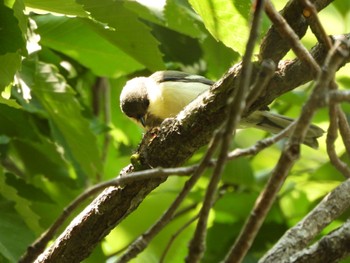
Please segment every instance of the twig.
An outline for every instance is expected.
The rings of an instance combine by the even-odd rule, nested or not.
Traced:
[[[323,71],[317,81],[313,92],[303,108],[300,117],[296,122],[295,129],[294,129],[282,154],[267,184],[262,192],[257,199],[250,216],[246,222],[235,244],[226,258],[224,262],[241,262],[251,245],[275,199],[284,181],[295,162],[299,157],[299,152],[300,144],[304,138],[314,113],[324,99],[325,93],[319,91],[323,91],[328,86],[334,75],[339,65],[343,62],[344,58],[343,53],[349,49],[349,44],[347,41],[345,47],[341,48],[336,45],[333,47],[326,60],[325,68],[327,68],[327,71]]]
[[[276,65],[275,64],[272,60],[269,59],[265,60],[261,63],[261,68],[251,88],[251,90],[248,96],[246,104],[246,109],[249,110],[250,106],[254,103],[261,93],[266,87],[271,79],[276,69]]]
[[[192,218],[187,222],[179,229],[172,235],[160,258],[159,262],[162,263],[163,263],[168,252],[173,243],[178,236],[188,227],[194,222],[198,219],[199,215],[198,213],[197,215]]]
[[[233,160],[239,157],[250,155],[254,155],[275,143],[284,138],[289,134],[290,134],[295,125],[295,121],[279,133],[274,135],[270,137],[259,141],[251,147],[243,149],[236,149],[229,153],[227,159],[229,160]]]
[[[204,157],[198,167],[197,166],[191,177],[185,184],[183,188],[179,194],[167,210],[156,223],[152,226],[144,233],[132,243],[124,254],[118,259],[117,263],[126,262],[135,257],[146,248],[149,243],[170,221],[172,219],[175,212],[190,191],[198,180],[203,172],[207,168],[211,158],[215,151],[220,137],[218,133],[215,133],[211,143]]]
[[[172,220],[173,220],[189,212],[190,211],[195,209],[198,205],[198,203],[194,203],[180,210],[174,214]],[[208,164],[209,166],[209,163]]]
[[[214,202],[218,184],[219,184],[229,148],[230,143],[233,137],[232,135],[239,123],[242,113],[246,106],[246,100],[249,93],[249,88],[252,71],[252,66],[251,59],[256,41],[258,36],[263,8],[264,4],[264,0],[257,0],[255,6],[252,24],[248,41],[246,46],[246,50],[242,62],[242,69],[238,87],[239,87],[233,95],[228,101],[227,110],[228,108],[228,114],[224,129],[219,156],[206,192],[205,196],[194,235],[189,246],[189,253],[186,258],[186,262],[195,263],[200,261],[205,251],[205,242],[207,230],[207,222],[210,210]]]
[[[303,3],[305,7],[303,11],[304,18],[305,17],[306,17],[311,29],[313,33],[316,37],[319,42],[325,44],[325,46],[329,49],[331,49],[332,45],[331,39],[327,35],[325,30],[320,21],[318,15],[317,10],[313,4],[308,0],[302,0]]]
[[[348,90],[341,90],[343,91],[337,90],[333,90],[329,92],[329,98],[331,101],[338,102],[350,102],[350,91]]]
[[[265,11],[269,18],[273,23],[277,30],[280,34],[288,43],[291,47],[294,52],[301,61],[307,63],[312,71],[315,77],[320,73],[320,69],[318,65],[313,58],[307,49],[301,44],[298,36],[288,24],[284,18],[276,11],[270,0],[266,0],[265,7]]]
[[[194,203],[182,209],[176,213],[175,213],[171,219],[171,221],[173,221],[177,218],[186,213],[196,208],[198,204],[196,203]],[[114,257],[114,256],[119,254],[124,251],[135,242],[137,238],[134,239],[134,240],[127,244],[123,247],[117,251],[111,254],[109,254],[108,258],[110,258]]]
[[[311,262],[315,263],[334,262],[338,262],[343,259],[350,255],[350,220],[347,220],[342,226],[325,236],[310,247],[310,248],[300,251],[293,255],[291,257],[290,263],[307,263]]]
[[[334,144],[337,138],[338,124],[338,120],[340,109],[339,105],[338,105],[334,103],[330,102],[329,109],[329,118],[330,122],[327,134],[326,144],[327,146],[327,152],[331,163],[338,171],[342,173],[345,177],[350,178],[350,170],[346,163],[342,162],[338,156],[335,150],[335,144]]]
[[[111,108],[110,93],[110,86],[108,81],[106,78],[102,78],[103,83],[102,87],[103,97],[103,103],[104,123],[107,127],[111,122],[111,111],[110,106]],[[108,130],[105,134],[103,143],[102,154],[102,161],[105,162],[107,157],[108,152],[108,148],[111,140],[111,136]]]
[[[259,261],[259,263],[275,263],[284,262],[284,259],[288,259],[298,251],[306,247],[308,243],[312,241],[324,228],[343,213],[350,207],[350,202],[348,201],[350,198],[350,180],[348,179],[334,189],[311,211],[296,225],[288,230],[280,239]]]
[[[277,64],[285,55],[290,49],[290,47],[283,37],[279,35],[279,34],[273,25],[268,31],[263,40],[260,47],[259,57],[261,61],[262,60],[268,58],[273,60]],[[303,12],[303,7],[300,0],[289,0],[285,7],[281,10],[281,14],[296,33],[300,39],[304,36],[307,31],[308,26],[306,21],[303,16],[299,15]],[[334,0],[313,0],[313,3],[318,11],[322,10]]]
[[[350,129],[349,124],[346,117],[344,112],[341,109],[340,111],[339,109],[338,114],[339,130],[345,147],[348,154],[350,155]]]
[[[22,257],[23,262],[27,262],[30,258],[34,259],[44,250],[46,245],[53,237],[59,228],[64,222],[72,213],[82,202],[96,194],[102,190],[110,186],[118,186],[122,187],[127,184],[135,181],[158,177],[165,177],[176,174],[177,175],[190,175],[195,170],[195,166],[184,168],[172,168],[164,169],[158,168],[150,170],[141,171],[135,172],[128,174],[122,176],[96,185],[87,190],[81,194],[66,207],[63,212],[50,227],[47,231],[46,231],[30,246],[28,248],[27,254]]]

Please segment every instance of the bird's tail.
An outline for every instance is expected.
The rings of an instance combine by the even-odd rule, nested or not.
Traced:
[[[294,120],[294,119],[286,117],[282,115],[276,114],[266,111],[255,111],[247,117],[241,121],[241,127],[254,127],[274,134],[278,133],[291,124]],[[322,136],[325,133],[322,129],[315,125],[310,125],[305,138],[303,142],[306,145],[316,149],[318,148],[318,143],[317,138]]]

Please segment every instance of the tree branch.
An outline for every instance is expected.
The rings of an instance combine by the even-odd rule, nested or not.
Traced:
[[[322,230],[325,227],[339,216],[350,207],[350,202],[348,201],[350,198],[350,180],[348,179],[333,190],[302,220],[295,226],[287,231],[275,245],[259,261],[259,263],[290,262],[289,259],[300,250],[305,248]]]
[[[241,73],[241,64],[237,64],[228,71],[226,75],[213,86],[211,90],[203,94],[189,105],[174,119],[165,120],[159,130],[154,130],[146,134],[138,150],[140,161],[145,167],[176,167],[182,164],[192,156],[196,150],[208,143],[213,133],[222,123],[226,116],[225,112],[226,100],[238,87],[238,79]],[[129,214],[134,211],[147,195],[161,183],[165,181],[164,177],[133,182],[122,188],[116,187],[110,187],[106,189],[82,212],[71,223],[54,243],[39,257],[37,262],[77,262],[87,257],[96,245],[104,237]],[[266,107],[269,103],[282,94],[312,80],[312,75],[307,73],[308,65],[296,59],[294,61],[283,63],[275,74],[267,88],[263,90],[259,97],[246,112]],[[323,44],[319,44],[310,52],[318,63],[324,60],[327,51]],[[119,175],[124,176],[133,171],[133,167],[127,167]],[[274,52],[264,52],[264,54],[282,53],[279,46],[274,45]],[[253,80],[259,70],[259,66],[257,62],[253,67]],[[327,4],[331,1],[323,1]],[[262,57],[269,57],[269,54]]]
[[[290,263],[307,263],[311,262],[315,263],[334,262],[338,262],[346,257],[350,255],[350,220],[347,220],[341,227],[324,237],[309,248],[301,251],[297,253],[291,257]]]

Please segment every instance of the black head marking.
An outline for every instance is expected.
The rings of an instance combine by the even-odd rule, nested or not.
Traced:
[[[149,104],[149,100],[147,90],[145,85],[144,78],[137,78],[129,81],[123,89],[120,99],[120,105],[123,112],[129,117],[139,120],[146,115]]]

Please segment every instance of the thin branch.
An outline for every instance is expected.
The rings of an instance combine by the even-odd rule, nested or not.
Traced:
[[[330,122],[327,134],[327,140],[326,138],[327,146],[327,151],[331,164],[341,173],[345,176],[345,177],[350,178],[350,169],[347,164],[341,161],[337,154],[335,150],[335,144],[334,144],[337,138],[338,124],[338,118],[340,109],[339,105],[332,103],[331,103],[329,107],[329,118]]]
[[[192,218],[187,222],[179,229],[172,235],[166,247],[163,252],[159,261],[160,263],[164,262],[166,256],[176,238],[185,230],[194,222],[199,218],[199,214]]]
[[[103,83],[102,87],[103,99],[102,103],[103,103],[104,123],[107,127],[111,122],[111,109],[110,90],[110,86],[108,81],[106,78],[102,78]],[[102,161],[105,162],[106,160],[111,139],[111,136],[109,132],[106,132],[104,136],[103,146],[102,151]]]
[[[290,263],[307,263],[311,262],[315,263],[334,262],[338,262],[343,259],[344,259],[350,255],[350,220],[347,220],[342,226],[322,238],[310,247],[310,248],[300,251],[293,255],[291,257]]]
[[[274,73],[276,69],[276,67],[275,63],[271,60],[267,59],[262,62],[260,66],[261,66],[261,68],[251,88],[251,90],[248,96],[246,104],[246,109],[249,110],[250,106],[254,103],[261,93],[267,86],[273,76]]]
[[[326,33],[326,32],[319,19],[317,10],[314,4],[313,4],[308,0],[302,0],[303,4],[305,7],[303,11],[304,18],[305,17],[306,17],[311,29],[313,33],[316,37],[319,42],[325,44],[325,46],[329,49],[331,49],[332,45],[331,39],[330,38]]]
[[[271,59],[277,64],[285,55],[290,49],[288,43],[277,31],[275,26],[273,25],[268,31],[263,40],[261,44],[260,49],[259,56],[260,60],[267,59]],[[281,12],[282,16],[286,19],[287,23],[291,26],[300,39],[304,36],[307,30],[308,26],[307,22],[301,14],[303,13],[303,6],[300,0],[289,0]],[[330,4],[334,0],[311,0],[319,12],[321,10]]]
[[[170,222],[173,217],[175,212],[180,205],[193,187],[199,179],[202,174],[208,166],[213,155],[217,147],[218,142],[220,138],[219,134],[215,133],[211,143],[204,157],[198,167],[197,166],[191,177],[185,184],[183,188],[176,198],[170,206],[160,218],[144,233],[138,238],[130,245],[125,253],[119,258],[117,262],[127,262],[131,259],[135,257],[146,248],[151,240]]]
[[[295,121],[279,133],[265,139],[259,141],[251,147],[243,149],[236,149],[229,153],[227,159],[229,160],[233,160],[239,157],[251,155],[255,155],[261,151],[274,144],[289,135],[293,129],[295,125]]]
[[[339,127],[340,133],[348,155],[350,155],[350,129],[349,124],[346,117],[345,113],[341,110],[339,110],[338,113],[338,117]]]
[[[81,194],[66,207],[63,212],[50,227],[50,228],[41,235],[32,245],[28,247],[27,253],[21,258],[20,262],[27,262],[30,260],[34,260],[45,248],[47,244],[53,237],[66,220],[81,203],[108,187],[113,186],[123,187],[123,186],[132,182],[153,178],[164,177],[175,175],[188,175],[192,174],[196,167],[194,166],[184,168],[170,168],[166,169],[158,168],[150,170],[147,170],[130,173],[102,183],[95,185]]]
[[[288,262],[289,258],[299,251],[307,246],[324,228],[347,210],[350,206],[350,178],[334,189],[311,211],[296,225],[288,230],[280,239],[259,261],[259,263],[271,263]]]
[[[209,142],[214,130],[220,126],[224,118],[223,102],[237,87],[237,80],[240,73],[240,65],[238,64],[230,69],[227,75],[214,85],[212,89],[195,100],[182,112],[181,117],[166,123],[153,138],[151,142],[144,139],[139,149],[140,159],[153,167],[175,167],[184,163],[198,149]],[[128,216],[131,212],[135,210],[148,194],[166,179],[162,177],[133,183],[122,188],[110,187],[106,189],[82,212],[73,220],[65,230],[46,250],[40,257],[37,262],[72,262],[71,259],[82,260],[88,256],[96,245],[112,229]],[[262,94],[252,107],[258,109],[267,105],[274,99],[284,93],[310,80],[311,76],[306,73],[307,68],[295,59],[289,67],[279,70],[271,81],[267,92]],[[325,55],[322,45],[317,45],[314,52],[317,61],[323,61]],[[273,45],[273,51],[278,52],[280,48]],[[195,130],[197,136],[192,136]],[[349,39],[350,34],[346,34]]]
[[[282,154],[268,182],[263,191],[259,196],[254,206],[250,216],[246,222],[239,236],[227,257],[226,256],[225,262],[241,262],[250,247],[260,228],[267,214],[276,198],[277,194],[289,172],[299,157],[300,144],[304,138],[313,116],[317,108],[321,105],[324,100],[325,93],[319,91],[323,91],[330,84],[337,69],[344,59],[344,54],[349,48],[349,40],[341,46],[336,45],[330,52],[324,68],[327,68],[327,71],[322,71],[320,76],[315,85],[315,87],[309,99],[304,106],[300,116],[296,123],[295,128]]]
[[[265,6],[265,11],[269,18],[273,23],[277,30],[280,34],[288,43],[291,47],[294,52],[301,61],[305,62],[309,66],[313,73],[315,77],[320,73],[320,69],[318,65],[307,49],[302,45],[297,34],[296,34],[283,17],[283,16],[278,13],[270,1],[271,0],[267,0]]]
[[[239,87],[228,99],[227,105],[228,113],[227,120],[223,129],[223,134],[219,156],[210,181],[207,188],[202,207],[200,211],[198,223],[193,237],[189,245],[189,253],[186,258],[186,262],[195,263],[200,261],[204,253],[206,245],[205,243],[207,231],[207,222],[210,210],[216,197],[217,189],[228,153],[230,143],[233,138],[232,135],[237,127],[243,112],[246,106],[246,102],[249,92],[249,87],[252,74],[252,65],[251,60],[257,38],[259,33],[264,4],[264,0],[257,0],[255,3],[255,7],[249,38],[246,46],[246,50],[243,57],[241,75],[239,78]]]
[[[329,94],[329,99],[335,102],[350,102],[350,91],[348,90],[341,90],[343,91],[337,90],[331,90]]]

